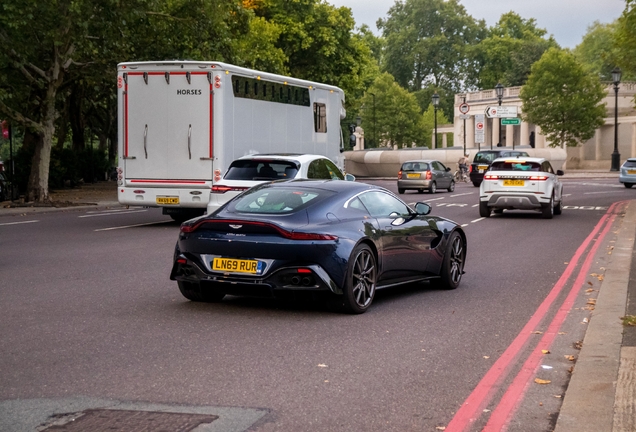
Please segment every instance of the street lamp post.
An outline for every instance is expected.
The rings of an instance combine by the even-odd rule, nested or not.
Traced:
[[[615,96],[615,110],[614,141],[614,150],[611,157],[611,171],[619,171],[620,161],[620,154],[618,151],[618,123],[617,119],[618,105],[618,94],[619,86],[621,78],[621,72],[620,68],[616,67],[612,72],[612,78],[614,86]]]
[[[495,87],[496,94],[498,101],[498,105],[501,106],[504,91],[504,87],[501,83],[497,83]],[[500,141],[501,143],[501,124],[499,118],[498,119],[498,134],[499,140],[498,145]],[[492,139],[491,141],[491,150],[492,148]]]
[[[466,119],[464,116],[463,121],[463,154],[466,155]],[[462,97],[462,103],[465,104],[466,102],[466,94],[463,94]]]
[[[373,143],[375,147],[377,147],[376,134],[376,111],[375,96],[377,96],[373,93],[369,92],[369,94],[371,94],[373,98]]]
[[[434,137],[434,148],[436,149],[438,148],[437,135],[437,109],[439,104],[440,96],[436,93],[434,93],[432,97],[432,101],[434,108],[434,132],[435,136]]]

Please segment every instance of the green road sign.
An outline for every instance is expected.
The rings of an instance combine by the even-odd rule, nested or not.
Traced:
[[[520,125],[521,121],[521,119],[519,118],[502,118],[501,121],[501,125]]]

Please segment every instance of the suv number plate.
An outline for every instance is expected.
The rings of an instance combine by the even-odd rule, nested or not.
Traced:
[[[525,186],[525,181],[523,180],[504,180],[503,182],[503,186],[512,186],[517,187],[521,186],[521,187]]]
[[[214,258],[212,265],[212,269],[216,271],[239,273],[257,274],[261,274],[261,267],[258,260],[247,260],[224,258]]]

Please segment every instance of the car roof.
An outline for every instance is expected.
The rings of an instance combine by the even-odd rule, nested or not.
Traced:
[[[297,161],[302,163],[310,161],[317,159],[329,159],[323,155],[309,154],[281,153],[266,153],[264,154],[252,154],[243,156],[235,160],[258,159],[280,160],[291,161]]]
[[[530,162],[541,163],[547,160],[544,158],[531,157],[521,156],[506,156],[508,157],[503,157],[497,158],[492,162],[496,162],[512,160],[519,161]]]
[[[402,163],[414,163],[412,162],[420,163],[424,162],[425,163],[435,162],[439,162],[438,160],[428,159],[421,159],[417,160],[408,160]]]

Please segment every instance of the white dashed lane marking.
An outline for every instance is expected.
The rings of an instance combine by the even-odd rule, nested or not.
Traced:
[[[0,226],[16,225],[21,224],[36,223],[40,221],[38,220],[32,220],[28,221],[13,222],[7,223],[0,223]]]

